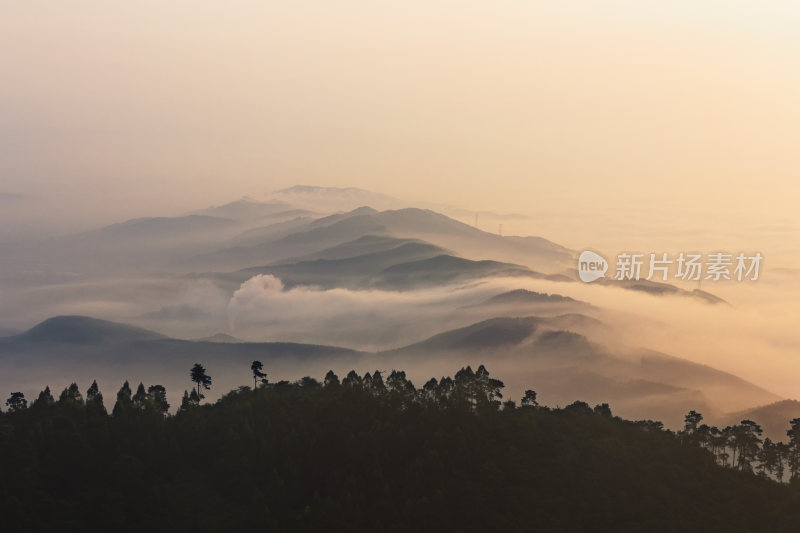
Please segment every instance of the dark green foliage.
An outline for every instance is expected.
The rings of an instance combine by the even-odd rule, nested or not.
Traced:
[[[140,382],[137,388],[137,390],[132,399],[133,407],[139,410],[143,410],[147,408],[148,396],[144,385]]]
[[[344,379],[343,384],[348,387],[359,388],[361,387],[363,383],[361,378],[357,374],[354,370],[351,370]]]
[[[144,409],[133,409],[135,399],[126,383],[120,391],[114,416],[90,414],[90,393],[86,404],[62,402],[0,415],[0,509],[4,531],[169,531],[176,532],[303,531],[404,532],[409,531],[664,532],[668,531],[787,532],[800,529],[800,492],[795,484],[786,485],[739,470],[715,465],[715,454],[672,433],[656,422],[628,422],[612,416],[609,407],[576,402],[564,409],[533,408],[531,400],[521,409],[508,402],[499,410],[500,385],[481,366],[476,373],[465,367],[456,377],[429,381],[417,391],[399,370],[391,373],[384,384],[380,371],[362,380],[352,372],[341,385],[331,372],[322,383],[311,378],[231,391],[215,404],[200,406],[196,388],[186,394],[177,416],[165,417],[156,400],[164,388],[150,387],[143,398]],[[778,445],[766,441],[754,463],[776,466],[770,455]]]
[[[59,400],[60,403],[77,404],[83,404],[83,399],[77,384],[73,382],[69,387],[65,388],[60,395]]]
[[[132,393],[128,381],[125,381],[123,385],[117,394],[117,400],[113,409],[113,414],[116,416],[129,412],[133,408]]]
[[[536,392],[532,390],[526,390],[522,399],[521,403],[523,407],[534,407],[538,406],[537,397]]]
[[[104,405],[103,396],[98,387],[96,380],[95,380],[87,391],[86,401],[87,408],[89,408],[105,414],[106,410]]]
[[[253,361],[251,365],[251,369],[253,376],[254,384],[254,388],[256,388],[259,382],[265,386],[268,382],[267,378],[267,374],[263,372],[263,363],[259,361]]]
[[[339,386],[340,382],[338,376],[331,370],[329,370],[324,379],[324,386],[328,387],[332,387]]]
[[[190,370],[190,375],[191,379],[197,386],[197,394],[198,402],[204,398],[204,397],[201,391],[201,387],[206,390],[210,389],[212,382],[211,377],[207,375],[206,370],[202,365],[196,363]]]
[[[24,397],[24,394],[20,392],[12,392],[9,398],[6,402],[9,412],[13,412],[20,411],[27,408],[27,401]]]
[[[55,402],[50,390],[49,386],[46,386],[44,390],[40,392],[40,393],[33,405],[35,407],[42,407],[54,404]]]
[[[791,427],[787,432],[787,436],[789,437],[788,450],[788,462],[791,478],[796,479],[800,478],[800,418],[796,418],[790,421]]]
[[[167,400],[166,389],[161,385],[154,385],[149,387],[147,391],[148,397],[149,405],[158,412],[166,416],[168,413],[170,406]]]
[[[612,417],[612,413],[610,407],[606,402],[602,404],[597,405],[593,408],[594,413],[604,416],[608,417]]]
[[[307,376],[302,378],[296,383],[300,386],[306,388],[318,388],[322,385],[315,379]]]
[[[182,399],[180,407],[178,412],[183,412],[188,410],[194,407],[190,398],[189,392],[185,390]]]

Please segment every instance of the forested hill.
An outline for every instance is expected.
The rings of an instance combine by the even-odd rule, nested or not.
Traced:
[[[85,401],[76,386],[66,390],[56,402],[47,391],[28,408],[18,402],[14,411],[0,414],[0,519],[3,531],[302,531],[405,532],[409,531],[666,532],[800,531],[800,492],[796,483],[785,484],[717,465],[710,452],[652,423],[630,422],[613,417],[606,406],[591,407],[581,402],[556,410],[538,407],[531,391],[519,406],[499,403],[500,384],[481,367],[415,389],[399,371],[384,381],[380,373],[360,377],[351,372],[342,382],[330,372],[322,383],[308,377],[296,383],[264,384],[231,392],[213,405],[199,405],[187,398],[177,415],[168,416],[162,388],[121,389],[111,415],[106,413],[101,393],[93,386]]]

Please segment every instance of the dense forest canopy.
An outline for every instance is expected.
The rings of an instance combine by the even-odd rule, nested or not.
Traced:
[[[402,371],[349,374],[341,379],[331,371],[320,381],[307,376],[296,382],[270,383],[260,361],[250,365],[255,388],[240,387],[213,404],[202,404],[202,391],[212,386],[211,376],[200,363],[191,368],[192,387],[173,416],[162,385],[123,384],[109,413],[96,382],[83,395],[75,383],[55,398],[48,387],[30,404],[20,393],[12,394],[0,419],[0,513],[6,531],[138,531],[143,529],[177,531],[710,531],[797,531],[800,526],[800,420],[794,420],[787,444],[761,440],[759,426],[749,421],[721,430],[703,425],[700,413],[689,412],[684,430],[674,434],[655,421],[626,421],[613,416],[607,404],[591,407],[580,401],[559,410],[540,407],[532,389],[518,403],[501,398],[503,385],[482,366],[415,387]]]

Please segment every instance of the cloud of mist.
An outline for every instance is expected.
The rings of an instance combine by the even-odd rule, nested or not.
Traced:
[[[540,290],[558,290],[575,298],[586,300],[604,309],[604,319],[613,327],[614,335],[602,340],[605,344],[623,353],[637,347],[644,347],[712,366],[731,373],[783,396],[800,399],[800,385],[797,380],[800,370],[800,332],[796,326],[800,321],[800,311],[796,304],[800,291],[800,278],[775,279],[768,270],[759,282],[706,284],[704,289],[727,300],[731,305],[712,305],[695,298],[682,296],[657,296],[610,287],[582,284],[536,283]]]
[[[228,309],[232,335],[253,339],[289,340],[301,342],[334,343],[366,350],[383,349],[404,345],[438,333],[444,329],[465,325],[464,320],[453,313],[455,308],[487,298],[494,293],[492,288],[483,284],[450,286],[428,289],[400,292],[377,290],[321,289],[303,286],[285,290],[280,280],[270,275],[258,275],[244,282],[231,298]]]
[[[231,299],[228,309],[232,330],[242,334],[281,335],[293,340],[312,339],[317,342],[345,341],[362,349],[383,349],[413,343],[449,328],[459,327],[493,316],[520,316],[538,314],[540,309],[509,306],[487,310],[467,305],[480,303],[492,295],[511,289],[524,288],[534,291],[561,294],[592,303],[596,309],[581,311],[600,318],[610,326],[608,332],[594,332],[592,339],[608,347],[610,352],[623,358],[643,347],[708,365],[734,374],[783,396],[800,397],[796,376],[800,374],[800,331],[795,327],[800,319],[800,311],[792,304],[798,283],[780,280],[710,285],[703,288],[727,299],[732,305],[713,305],[688,296],[656,296],[604,286],[517,279],[494,279],[472,284],[399,293],[387,291],[320,290],[306,287],[284,290],[279,280],[270,276],[257,276],[244,283]]]

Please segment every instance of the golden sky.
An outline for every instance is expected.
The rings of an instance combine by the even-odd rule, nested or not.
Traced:
[[[0,1],[0,191],[59,198],[51,212],[67,218],[115,220],[141,214],[166,214],[299,183],[367,188],[402,197],[499,210],[574,217],[597,208],[624,229],[633,208],[637,230],[666,224],[665,232],[710,224],[733,224],[732,237],[757,227],[796,227],[800,144],[800,3],[789,1],[443,1],[235,2],[187,1],[4,1]],[[580,246],[581,235],[558,235],[563,226],[538,232]],[[668,219],[689,212],[692,217],[678,224]]]
[[[507,223],[505,233],[541,235],[576,249],[591,248],[605,252],[762,251],[767,271],[757,285],[713,287],[735,307],[687,313],[683,307],[658,319],[684,327],[682,334],[642,339],[701,361],[745,375],[784,394],[797,397],[797,303],[800,291],[800,4],[795,0],[702,0],[414,1],[220,1],[0,0],[0,200],[14,192],[31,201],[14,211],[14,201],[0,202],[0,231],[16,215],[58,223],[58,229],[82,228],[144,215],[171,215],[248,195],[265,199],[270,191],[296,184],[365,188],[407,199],[527,214],[531,219]],[[627,300],[603,302],[626,310]]]

